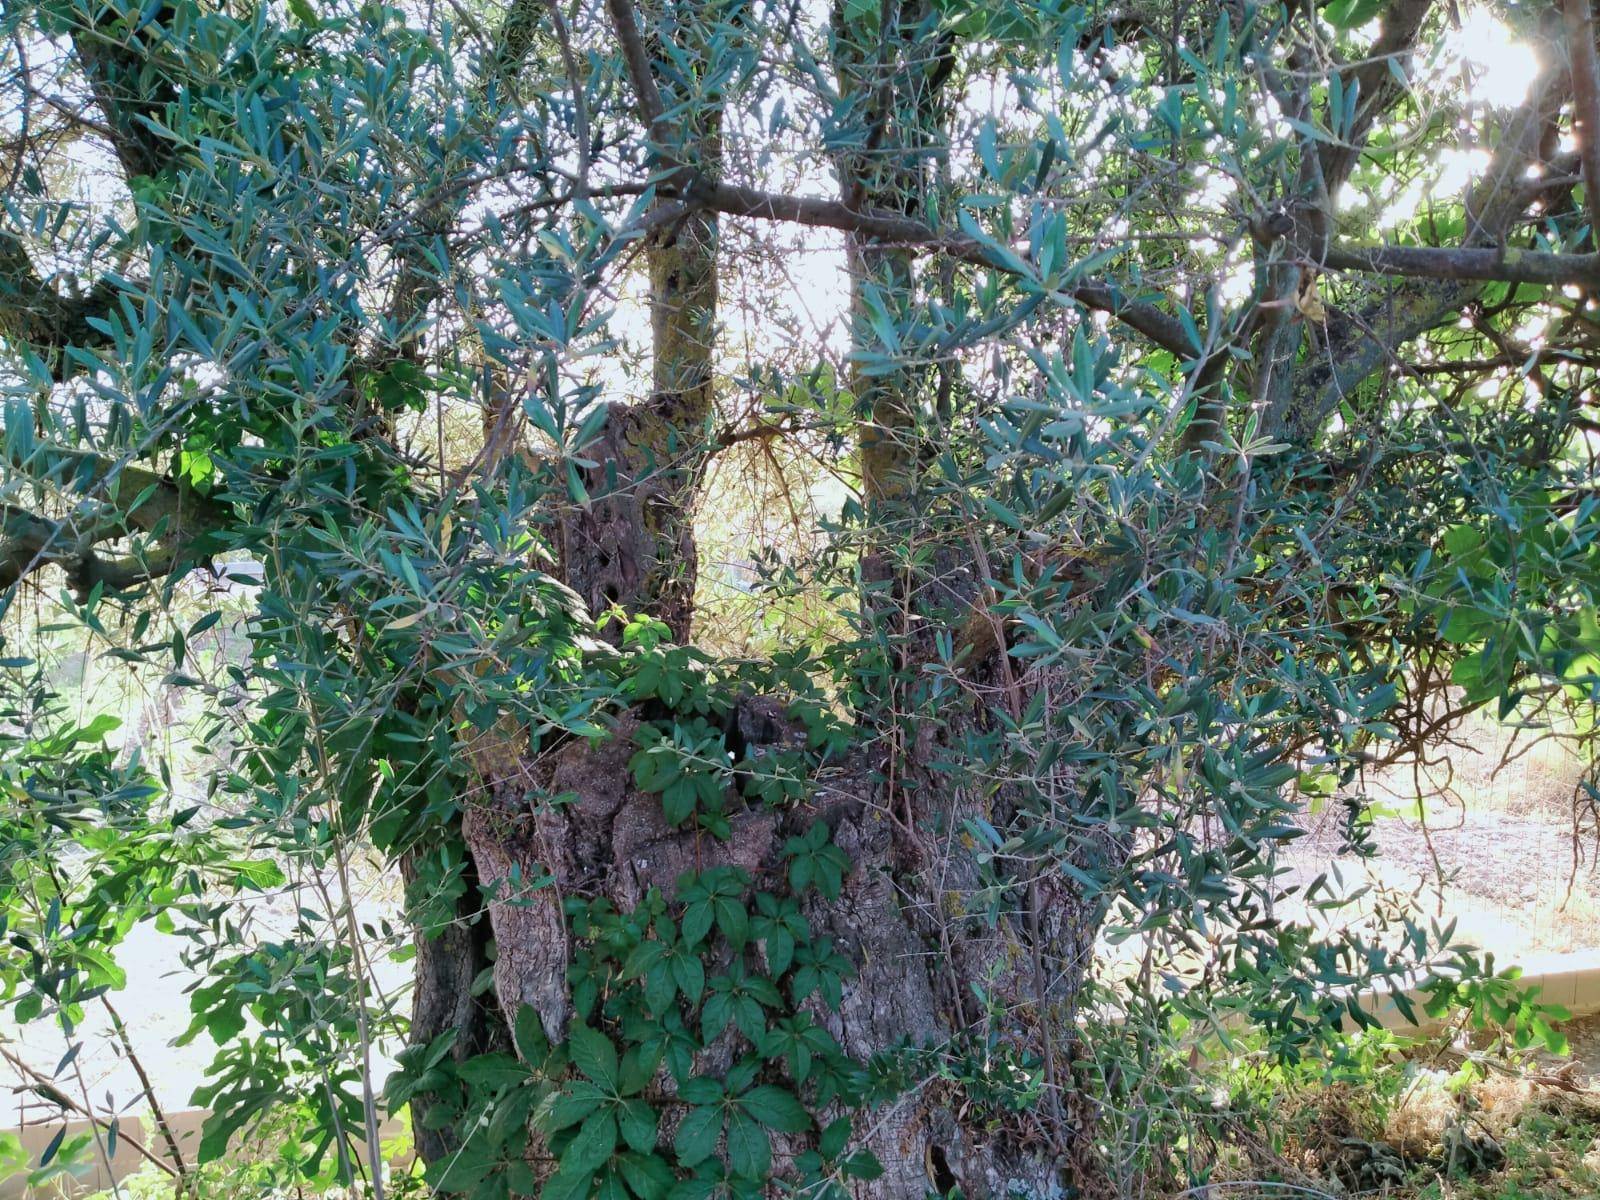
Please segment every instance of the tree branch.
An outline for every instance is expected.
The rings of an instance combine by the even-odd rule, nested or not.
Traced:
[[[1411,53],[1434,0],[1395,0],[1381,19],[1380,33],[1345,88],[1357,87],[1357,109],[1353,123],[1338,142],[1323,143],[1320,149],[1321,172],[1328,195],[1335,195],[1354,169],[1377,117],[1387,112],[1406,90],[1391,62]]]
[[[99,345],[106,339],[89,324],[89,318],[105,311],[113,299],[115,288],[103,279],[83,298],[66,298],[42,278],[22,238],[0,226],[0,333],[39,351],[57,382],[65,381],[73,372],[66,350],[71,347]]]
[[[126,590],[170,573],[177,565],[177,554],[167,551],[151,559],[134,555],[103,558],[94,545],[118,537],[121,532],[112,522],[100,520],[91,523],[87,529],[75,529],[70,522],[51,519],[8,505],[0,507],[0,590],[6,589],[45,565],[59,565],[65,572],[70,589],[82,600],[99,584],[110,590]]]
[[[629,0],[606,0],[606,7],[622,50],[626,68],[637,99],[642,117],[650,129],[652,140],[663,153],[668,145],[664,104],[657,85],[649,54],[643,40]]]
[[[166,107],[178,100],[177,86],[160,71],[145,48],[146,32],[168,24],[175,14],[170,4],[161,3],[136,32],[113,31],[112,22],[120,15],[116,6],[99,7],[95,24],[72,31],[72,44],[111,134],[112,147],[128,179],[157,176],[172,163],[172,147],[147,123],[147,119],[160,120]]]
[[[144,1159],[174,1179],[182,1179],[179,1171],[151,1151],[138,1140],[121,1132],[119,1120],[98,1115],[60,1090],[53,1081],[8,1049],[0,1048],[0,1055],[21,1075],[30,1081],[29,1087],[43,1098],[62,1109],[78,1114],[102,1130],[117,1128],[119,1137],[134,1149]]]
[[[724,183],[693,187],[688,200],[732,216],[792,223],[815,228],[829,228],[871,239],[942,252],[974,265],[1016,275],[1016,267],[975,239],[942,233],[914,218],[886,211],[853,208],[841,201],[776,194],[738,185]],[[1129,300],[1117,286],[1097,280],[1085,280],[1070,286],[1069,293],[1086,307],[1107,313],[1164,348],[1187,360],[1201,351],[1182,322],[1150,303]]]
[[[694,178],[676,180],[669,178],[660,186],[663,198],[681,194],[690,206],[708,208],[727,215],[834,229],[868,239],[940,251],[978,266],[1016,273],[1013,266],[973,239],[943,234],[913,218],[892,212],[863,209],[838,201],[778,194],[749,187]],[[1200,352],[1183,323],[1150,304],[1127,300],[1116,287],[1095,280],[1074,285],[1070,294],[1086,307],[1106,312],[1164,348],[1186,359]],[[667,153],[669,140],[665,109],[646,47],[629,0],[605,0],[641,113],[660,152]],[[675,175],[683,173],[674,159],[668,159]]]
[[[1328,325],[1323,346],[1296,372],[1290,388],[1269,407],[1262,425],[1267,435],[1301,445],[1308,444],[1338,406],[1367,376],[1395,361],[1399,346],[1451,319],[1481,291],[1483,280],[1502,278],[1501,274],[1437,274],[1446,257],[1472,252],[1489,255],[1504,271],[1508,254],[1529,270],[1543,270],[1551,264],[1502,248],[1507,234],[1526,210],[1526,191],[1517,186],[1530,164],[1540,162],[1540,147],[1559,115],[1567,73],[1563,64],[1551,62],[1532,85],[1528,101],[1509,119],[1487,173],[1470,191],[1466,203],[1469,250],[1465,251],[1391,247],[1392,252],[1427,252],[1412,266],[1427,266],[1433,274],[1420,274],[1377,295],[1354,315],[1336,314]],[[1375,262],[1358,251],[1344,251],[1354,256],[1350,269],[1374,269],[1381,265],[1399,265],[1381,255]],[[1458,266],[1485,267],[1485,263],[1470,258],[1456,260]],[[1540,256],[1546,258],[1583,260],[1590,256]],[[1332,251],[1326,257],[1329,266],[1335,263]]]
[[[1590,0],[1565,0],[1564,7],[1574,98],[1574,131],[1583,171],[1592,242],[1600,248],[1600,67],[1597,63],[1595,37]]]
[[[1320,266],[1334,270],[1371,273],[1417,279],[1496,281],[1547,286],[1579,285],[1600,286],[1600,253],[1574,254],[1549,253],[1505,247],[1437,247],[1376,245],[1331,247]]]
[[[121,591],[177,570],[186,556],[204,536],[222,527],[230,517],[229,506],[185,489],[164,475],[85,451],[52,449],[46,462],[37,451],[27,459],[11,458],[3,463],[40,482],[79,496],[86,506],[62,518],[44,516],[12,504],[0,504],[0,589],[7,589],[44,565],[61,565],[72,588],[81,597],[98,584]],[[103,557],[95,547],[135,532],[149,534],[162,548],[160,555]],[[115,507],[104,498],[107,492],[130,498],[128,507]]]

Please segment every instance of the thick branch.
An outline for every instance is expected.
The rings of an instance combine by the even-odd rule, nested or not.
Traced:
[[[1390,109],[1405,92],[1401,73],[1395,71],[1391,63],[1411,53],[1432,5],[1432,0],[1394,0],[1382,19],[1380,32],[1360,65],[1345,86],[1358,88],[1357,110],[1352,125],[1337,143],[1324,143],[1320,150],[1323,183],[1329,196],[1336,194],[1352,172],[1376,120]]]
[[[41,355],[58,383],[72,374],[67,348],[102,344],[104,337],[89,324],[89,317],[103,313],[110,303],[115,289],[103,280],[83,298],[64,297],[41,277],[22,238],[0,227],[0,335],[29,346]]]
[[[912,217],[892,212],[858,208],[839,201],[782,195],[753,188],[696,178],[688,181],[687,197],[691,204],[734,216],[789,222],[817,228],[829,228],[873,240],[940,251],[976,265],[1014,273],[1015,267],[972,238],[942,234]],[[1129,301],[1114,286],[1091,280],[1073,285],[1072,296],[1087,307],[1108,313],[1164,348],[1186,359],[1199,352],[1183,323],[1152,305]],[[629,0],[607,0],[607,7],[640,108],[658,148],[664,152],[669,146],[664,104],[651,67],[650,58]],[[665,196],[675,190],[670,180],[661,190]]]
[[[159,176],[172,162],[172,146],[157,134],[147,120],[161,121],[166,107],[178,99],[177,87],[160,70],[145,48],[148,39],[176,15],[169,4],[160,4],[136,33],[116,29],[111,23],[118,14],[114,5],[99,9],[106,26],[97,25],[75,31],[71,40],[111,134],[112,147],[128,179]]]
[[[1576,254],[1547,253],[1506,247],[1427,247],[1423,246],[1334,246],[1327,253],[1321,266],[1335,270],[1371,273],[1417,279],[1497,281],[1548,286],[1579,285],[1600,286],[1600,253]]]
[[[649,54],[637,24],[630,0],[606,0],[607,10],[622,49],[625,64],[644,120],[650,128],[652,138],[660,149],[665,150],[667,143],[665,124],[665,107],[657,85]]]
[[[732,184],[695,187],[691,199],[728,215],[793,223],[816,228],[830,228],[874,240],[942,252],[978,266],[1016,274],[1016,266],[985,245],[965,236],[944,234],[914,218],[884,211],[853,208],[840,201],[777,194]],[[1182,322],[1152,304],[1129,300],[1113,285],[1097,280],[1084,280],[1070,286],[1070,295],[1088,308],[1106,312],[1165,349],[1187,359],[1200,351]]]
[[[44,565],[62,566],[72,589],[82,596],[99,583],[116,590],[124,590],[177,569],[203,536],[220,528],[229,517],[227,506],[192,492],[164,476],[83,451],[55,451],[47,464],[38,462],[39,455],[5,464],[35,479],[83,498],[83,508],[63,518],[47,517],[10,504],[0,506],[0,589],[6,589]],[[156,555],[104,557],[96,547],[134,532],[150,534],[162,548]],[[130,507],[117,506],[105,498],[109,491],[124,499]]]
[[[115,538],[121,532],[110,524],[94,524],[87,530],[73,529],[68,522],[51,520],[7,505],[0,520],[0,592],[45,565],[60,565],[74,594],[83,599],[99,584],[112,591],[127,590],[173,572],[178,562],[177,554],[165,550],[156,556],[143,557],[135,555],[104,557],[95,548],[94,544]]]
[[[1574,132],[1582,164],[1590,220],[1591,240],[1600,248],[1600,66],[1597,62],[1595,39],[1590,0],[1565,0],[1564,7],[1574,98]]]

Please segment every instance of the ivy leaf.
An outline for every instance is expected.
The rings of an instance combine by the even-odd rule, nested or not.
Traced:
[[[793,960],[795,941],[793,935],[784,927],[776,925],[767,934],[764,943],[766,957],[769,971],[775,976],[781,976],[788,968]]]
[[[736,949],[742,948],[748,940],[748,914],[742,902],[736,899],[717,899],[715,907],[717,924],[732,946]]]
[[[630,952],[624,962],[622,973],[623,979],[635,979],[645,976],[658,963],[665,953],[665,949],[659,941],[651,939],[643,941]]]
[[[531,1064],[542,1062],[549,1056],[550,1045],[540,1017],[532,1006],[524,1004],[518,1011],[514,1028],[514,1039],[518,1051],[524,1061]]]
[[[1347,30],[1358,28],[1373,20],[1377,16],[1383,0],[1333,0],[1322,11],[1323,18],[1336,29]]]
[[[678,779],[662,791],[663,813],[669,824],[676,826],[689,819],[695,811],[697,795],[697,788],[693,777],[685,776]]]
[[[691,947],[701,942],[710,931],[713,921],[712,903],[708,898],[691,903],[687,906],[683,915],[682,930],[684,939]]]
[[[588,1118],[560,1157],[560,1170],[591,1174],[608,1161],[616,1147],[618,1135],[618,1123],[615,1115],[609,1108],[594,1113]]]
[[[759,1124],[736,1111],[730,1118],[728,1130],[729,1167],[734,1174],[752,1180],[765,1180],[771,1166],[771,1149],[769,1137]]]
[[[646,1004],[650,1012],[657,1015],[665,1013],[671,1005],[676,995],[677,991],[670,969],[665,963],[661,963],[650,970],[644,981],[644,993]]]
[[[681,953],[673,958],[671,965],[672,976],[676,984],[691,1004],[698,1003],[704,991],[705,985],[705,968],[699,957],[690,953]]]
[[[657,1039],[653,1047],[647,1050],[642,1046],[631,1046],[622,1057],[619,1073],[619,1093],[623,1096],[634,1096],[642,1092],[654,1077],[663,1057],[663,1044]]]
[[[722,1085],[715,1080],[704,1076],[698,1076],[683,1084],[679,1093],[681,1099],[686,1103],[702,1107],[715,1105],[721,1102],[724,1094]]]
[[[708,1200],[718,1190],[718,1181],[714,1176],[709,1175],[681,1181],[674,1185],[667,1200]]]
[[[854,1152],[842,1165],[845,1173],[849,1176],[867,1181],[875,1180],[883,1174],[883,1167],[872,1151],[865,1149]]]
[[[600,1089],[593,1084],[581,1080],[572,1082],[552,1098],[544,1114],[538,1121],[540,1128],[547,1133],[552,1133],[576,1124],[585,1119],[599,1107],[607,1097]]]
[[[852,1121],[847,1115],[834,1120],[822,1131],[818,1144],[819,1151],[825,1159],[831,1160],[837,1158],[847,1144],[852,1128]]]
[[[657,1139],[659,1115],[647,1102],[637,1099],[628,1099],[620,1105],[618,1123],[622,1137],[634,1151],[647,1152],[653,1149]]]
[[[703,1037],[707,1043],[714,1041],[723,1032],[733,1015],[731,996],[726,992],[717,992],[708,998],[701,1012],[701,1025]]]
[[[459,1073],[465,1081],[476,1088],[494,1091],[524,1082],[528,1077],[528,1068],[511,1054],[494,1053],[471,1058],[460,1066]]]
[[[754,1043],[758,1044],[764,1037],[766,1030],[765,1014],[760,1002],[752,995],[745,993],[737,997],[733,1003],[733,1018],[736,1025],[742,1033]]]
[[[663,1200],[673,1188],[674,1176],[670,1166],[656,1154],[630,1154],[621,1155],[617,1161],[618,1168],[629,1188],[641,1200]]]

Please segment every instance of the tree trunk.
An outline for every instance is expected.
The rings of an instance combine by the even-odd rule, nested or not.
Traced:
[[[651,283],[654,360],[651,397],[635,405],[614,405],[598,442],[582,451],[597,465],[584,473],[592,503],[570,509],[563,522],[563,566],[568,582],[597,616],[617,604],[631,615],[645,613],[666,623],[678,642],[690,640],[699,559],[693,530],[694,502],[704,471],[708,426],[713,410],[713,360],[717,299],[715,218],[697,212],[652,239],[647,251]]]
[[[511,1050],[510,1028],[490,992],[475,994],[474,986],[481,972],[489,970],[491,933],[479,890],[476,868],[468,861],[465,892],[455,903],[454,920],[437,930],[418,929],[414,936],[413,1005],[410,1039],[412,1046],[425,1046],[452,1032],[456,1035],[449,1054],[457,1064],[479,1055]],[[433,1093],[420,1093],[410,1101],[414,1144],[424,1163],[440,1162],[459,1148],[462,1132],[444,1124],[435,1129],[429,1115],[440,1100]],[[402,875],[408,887],[417,879],[416,850],[400,856]]]
[[[803,909],[815,936],[830,938],[854,969],[837,1010],[807,1002],[847,1055],[863,1063],[886,1051],[1032,1055],[1044,1062],[1049,1092],[1037,1111],[996,1116],[962,1095],[960,1083],[927,1078],[860,1122],[861,1143],[884,1167],[880,1177],[852,1185],[862,1200],[917,1200],[958,1187],[971,1197],[1058,1192],[1073,1166],[1060,1097],[1070,1092],[1070,1041],[1051,1042],[1071,1025],[1100,913],[1057,878],[1014,882],[997,924],[966,906],[982,886],[977,861],[962,845],[966,822],[979,817],[1002,828],[1016,816],[1013,796],[986,788],[959,769],[965,736],[989,733],[993,717],[972,693],[920,682],[915,663],[932,657],[933,631],[965,624],[981,602],[981,578],[957,519],[931,525],[919,476],[929,451],[925,363],[868,374],[858,366],[872,350],[871,300],[908,316],[918,295],[911,254],[854,238],[849,241],[862,478],[869,516],[867,575],[885,586],[864,597],[895,645],[870,746],[813,783],[809,805],[779,809],[747,804],[732,788],[724,800],[732,835],[723,841],[666,823],[660,796],[639,791],[629,767],[637,718],[625,715],[605,743],[568,745],[532,764],[501,753],[506,736],[485,737],[474,764],[489,798],[465,814],[462,833],[482,878],[495,945],[494,988],[505,1021],[530,1005],[553,1041],[565,1037],[572,1014],[569,972],[577,948],[562,911],[562,897],[602,898],[627,913],[654,887],[671,899],[681,873],[733,865],[761,882],[784,878],[784,844],[822,819],[851,864],[837,900],[808,896]],[[695,564],[691,509],[711,404],[712,340],[716,302],[715,226],[710,216],[692,214],[648,244],[655,356],[650,399],[613,410],[584,482],[594,501],[564,516],[562,552],[568,581],[598,614],[613,604],[660,618],[680,641],[691,631]],[[885,61],[839,60],[842,80],[878,112],[877,144],[841,163],[847,200],[914,214],[925,192],[947,61],[921,41],[932,9],[895,16],[897,56]],[[931,567],[915,575],[893,566],[914,515],[918,532],[942,538]],[[1001,636],[968,663],[969,680],[988,690],[1009,677]],[[757,722],[779,743],[798,736],[781,718]],[[699,137],[698,162],[715,163],[715,132]],[[1015,1027],[998,1040],[987,1019],[997,1010]],[[702,1053],[709,1073],[727,1069],[713,1046]],[[525,803],[529,795],[571,796],[560,806]]]
[[[997,1010],[1009,1016],[1004,1048],[1033,1055],[1042,1065],[1046,1092],[1034,1111],[1000,1120],[958,1095],[956,1085],[937,1082],[907,1095],[871,1140],[886,1173],[860,1194],[890,1200],[959,1188],[964,1195],[1053,1194],[1082,1175],[1086,1139],[1072,1135],[1090,1119],[1071,1099],[1072,1031],[1102,912],[1058,874],[1009,881],[1007,909],[993,923],[969,904],[984,886],[967,829],[974,819],[1011,833],[1024,813],[1018,797],[967,772],[967,739],[1000,737],[991,698],[1002,695],[1017,715],[1035,682],[1014,675],[1001,625],[984,606],[988,567],[965,515],[940,508],[936,479],[924,477],[941,446],[951,401],[931,362],[882,369],[893,348],[879,345],[871,309],[881,306],[905,329],[920,299],[917,260],[907,252],[851,235],[853,390],[862,409],[859,449],[867,527],[863,602],[893,650],[878,694],[886,696],[868,803],[857,803],[835,835],[855,864],[845,902],[816,921],[852,950],[861,972],[845,999],[838,1035],[852,1051],[867,1056],[899,1043],[996,1049],[988,1019]],[[933,186],[946,106],[941,93],[950,66],[934,36],[932,9],[913,0],[884,8],[889,24],[863,40],[879,57],[853,52],[843,8],[834,13],[841,91],[869,108],[867,153],[841,155],[840,174],[847,203],[917,216]],[[919,668],[934,661],[940,632],[968,651],[961,685]]]
[[[705,468],[714,404],[715,349],[718,302],[717,219],[709,210],[691,210],[651,235],[646,245],[652,328],[652,379],[649,399],[631,406],[613,406],[601,438],[582,453],[597,465],[585,472],[585,486],[593,500],[568,512],[563,523],[563,566],[568,582],[598,616],[616,604],[631,615],[644,613],[665,622],[678,642],[690,640],[699,557],[693,530],[694,505]],[[657,149],[701,181],[713,183],[719,175],[722,143],[720,101],[682,96],[682,81],[657,80],[668,104],[687,114],[668,134],[672,144]],[[682,26],[658,35],[655,21],[650,40],[693,32]],[[620,632],[613,626],[606,635],[615,640]]]

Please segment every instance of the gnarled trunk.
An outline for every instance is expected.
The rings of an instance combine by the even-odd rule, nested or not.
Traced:
[[[412,1045],[424,1046],[454,1032],[449,1056],[458,1064],[476,1056],[511,1049],[510,1025],[502,1016],[493,994],[474,990],[480,974],[490,967],[491,928],[480,900],[476,867],[468,861],[464,893],[455,901],[453,919],[438,929],[417,929],[414,939],[413,1008],[410,1032]],[[410,1101],[414,1143],[424,1162],[440,1162],[460,1147],[462,1134],[448,1125],[437,1128],[429,1117],[440,1098],[424,1091]],[[416,850],[401,856],[402,873],[408,888],[417,877]]]
[[[714,341],[717,300],[715,219],[697,212],[653,238],[648,248],[654,341],[652,395],[638,404],[613,406],[599,440],[582,452],[597,465],[584,472],[592,503],[570,509],[562,520],[563,568],[568,582],[597,615],[617,604],[631,614],[644,612],[666,623],[677,641],[689,640],[699,564],[693,529],[694,502],[704,471],[708,423],[712,414]]]
[[[693,530],[694,506],[707,458],[709,426],[713,415],[716,326],[718,313],[718,225],[714,213],[696,209],[680,214],[651,234],[646,244],[652,328],[652,392],[643,403],[613,406],[598,442],[582,451],[596,465],[586,472],[585,486],[593,501],[570,510],[562,521],[562,565],[568,582],[598,615],[616,604],[631,615],[644,612],[664,622],[681,643],[690,639],[699,560]],[[671,141],[657,151],[699,179],[713,183],[721,169],[721,112],[716,101],[685,105],[682,80],[661,79],[661,90],[684,114],[676,123],[654,120],[658,135]],[[682,26],[660,34],[652,25],[651,40],[693,33]]]

